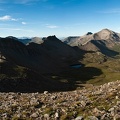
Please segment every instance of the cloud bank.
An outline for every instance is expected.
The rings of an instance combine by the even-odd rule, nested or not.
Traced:
[[[0,21],[18,21],[18,19],[13,18],[9,15],[4,15],[6,16],[2,16],[0,17]]]

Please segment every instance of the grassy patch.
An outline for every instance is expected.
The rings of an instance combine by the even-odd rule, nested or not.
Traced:
[[[116,45],[111,49],[113,50],[120,53],[120,45]]]
[[[79,85],[84,83],[90,84],[99,85],[109,82],[113,81],[120,80],[120,59],[118,58],[109,58],[100,53],[99,54],[97,53],[87,53],[86,55],[85,53],[83,60],[81,60],[81,63],[85,65],[85,66],[82,67],[77,69],[73,69],[71,68],[66,71],[65,71],[60,74],[56,76],[58,77],[53,77],[52,79],[56,80],[60,80],[61,82],[65,82],[70,84],[72,85],[76,85],[79,81]]]

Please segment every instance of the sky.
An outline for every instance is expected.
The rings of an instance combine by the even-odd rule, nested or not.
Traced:
[[[58,37],[76,36],[80,36],[85,34],[88,32],[92,32],[94,33],[99,31],[102,29],[107,28],[120,33],[120,0],[0,0],[0,37],[12,36],[19,37],[36,37],[34,36],[42,37],[46,37],[50,35],[55,35]]]

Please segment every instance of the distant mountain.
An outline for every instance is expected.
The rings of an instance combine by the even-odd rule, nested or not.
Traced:
[[[99,32],[93,34],[93,33],[89,32],[83,36],[78,36],[70,37],[66,38],[64,42],[60,40],[55,36],[50,36],[42,38],[36,37],[33,38],[28,41],[27,40],[27,44],[19,39],[15,37],[11,36],[9,36],[5,38],[0,38],[0,91],[18,91],[27,92],[27,91],[31,92],[36,91],[51,90],[66,90],[70,88],[69,83],[72,85],[72,89],[77,85],[73,86],[73,81],[68,77],[68,78],[64,80],[62,79],[64,75],[68,74],[68,76],[70,76],[69,74],[73,77],[73,76],[78,74],[81,75],[82,81],[84,78],[84,74],[82,73],[87,71],[89,77],[91,69],[97,70],[96,69],[82,66],[83,67],[78,70],[84,70],[82,71],[74,70],[75,73],[73,74],[69,73],[73,68],[71,68],[71,65],[80,65],[80,61],[86,64],[86,62],[94,62],[94,61],[99,64],[101,64],[106,61],[107,61],[108,56],[113,56],[117,54],[118,53],[114,51],[111,49],[117,45],[120,45],[120,35],[117,33],[107,29],[104,29]],[[61,78],[56,78],[53,80],[54,75]],[[63,74],[66,70],[68,72],[63,75]],[[66,80],[70,81],[66,83]]]
[[[13,36],[8,36],[5,38],[10,39],[18,40],[18,38]]]
[[[118,53],[111,50],[115,45],[120,44],[120,34],[117,33],[108,29],[104,29],[98,32],[93,34],[90,32],[89,32],[85,35],[83,36],[66,38],[64,42],[70,45],[71,46],[77,46],[81,49],[87,51],[99,51],[106,55],[111,56],[115,55],[116,54]]]
[[[73,44],[76,42],[75,41],[80,38],[77,36],[70,36],[66,38],[63,40],[63,42],[68,44],[72,46],[77,46]]]
[[[17,39],[19,40],[17,41],[23,42],[21,43],[28,44],[31,40],[33,38],[27,37],[21,37]]]
[[[8,36],[9,37],[5,37],[8,38],[12,39],[22,42],[24,44],[26,44],[30,42],[32,38],[28,37],[20,37]]]
[[[16,37],[19,39],[32,39],[32,37]]]
[[[31,39],[32,40],[28,42],[28,44],[32,42],[35,43],[40,44],[44,42],[42,38],[38,37],[34,37]]]

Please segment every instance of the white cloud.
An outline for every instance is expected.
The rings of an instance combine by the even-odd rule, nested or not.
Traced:
[[[24,25],[28,24],[26,22],[22,22],[23,26]]]
[[[11,16],[6,15],[1,17],[0,16],[0,20],[3,21],[11,20]]]
[[[12,16],[6,15],[1,17],[0,16],[0,21],[17,21],[19,20],[11,17]]]
[[[52,28],[50,29],[58,28],[58,26],[54,25],[46,25],[47,28]]]
[[[35,32],[32,30],[28,30],[16,28],[0,28],[0,30],[8,30],[13,31],[17,31],[30,32]]]

